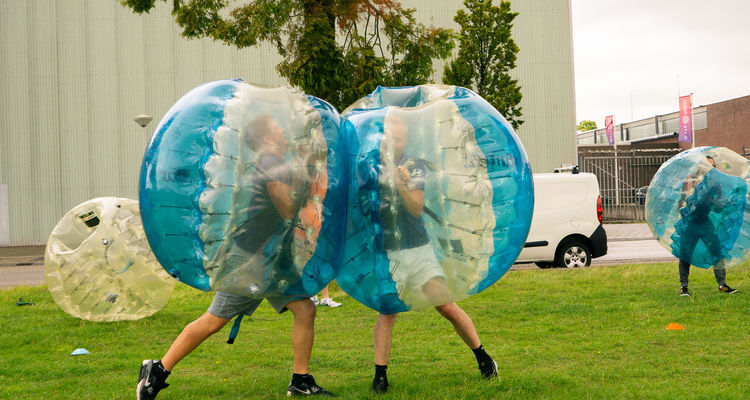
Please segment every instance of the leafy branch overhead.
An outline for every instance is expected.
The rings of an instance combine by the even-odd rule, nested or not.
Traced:
[[[257,0],[244,2],[228,0],[170,0],[175,21],[182,29],[182,36],[189,38],[207,37],[239,48],[255,46],[263,42],[272,44],[284,59],[277,67],[279,74],[306,92],[322,98],[341,108],[372,91],[379,85],[398,86],[415,85],[429,82],[433,59],[448,57],[454,46],[454,39],[450,30],[425,26],[415,20],[414,9],[404,9],[397,0]],[[158,0],[118,0],[137,13],[148,13],[155,7]]]
[[[521,89],[517,80],[511,78],[510,71],[516,67],[517,54],[519,49],[512,37],[512,22],[518,14],[510,11],[510,1],[501,1],[499,6],[494,6],[491,0],[464,0],[465,10],[458,10],[454,20],[460,26],[458,55],[444,68],[444,83],[467,87],[474,90],[491,104],[517,129],[523,122],[520,104],[522,97]]]

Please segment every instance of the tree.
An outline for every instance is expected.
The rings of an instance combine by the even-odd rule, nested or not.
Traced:
[[[587,120],[581,120],[577,127],[577,131],[583,132],[591,130],[597,129],[597,125],[595,121]]]
[[[413,9],[404,9],[397,0],[250,0],[243,2],[235,0],[171,0],[173,15],[185,38],[207,37],[240,48],[254,46],[262,42],[272,43],[284,60],[276,67],[279,74],[304,91],[328,101],[340,109],[374,90],[377,85],[403,86],[427,83],[432,72],[432,63],[434,58],[447,58],[454,46],[453,33],[448,29],[428,27],[416,22]],[[147,13],[155,7],[157,0],[118,0],[136,13]]]
[[[443,79],[444,83],[471,88],[493,105],[516,129],[524,122],[521,118],[522,112],[520,105],[522,94],[517,80],[511,78],[509,72],[516,67],[517,54],[519,49],[511,35],[512,22],[518,14],[510,11],[510,1],[501,1],[499,6],[493,6],[492,0],[464,0],[465,10],[459,10],[453,20],[460,25],[459,40],[459,50],[456,58],[446,65]]]

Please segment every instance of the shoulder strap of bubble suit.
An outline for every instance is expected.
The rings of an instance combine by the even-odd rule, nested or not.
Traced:
[[[243,316],[244,315],[240,313],[236,318],[231,329],[228,340],[227,341],[228,344],[233,344],[238,334],[241,323]]]

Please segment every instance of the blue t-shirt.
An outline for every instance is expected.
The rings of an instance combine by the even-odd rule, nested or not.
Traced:
[[[383,180],[391,177],[381,175],[380,194],[381,201],[380,208],[380,216],[384,231],[383,238],[383,247],[387,250],[394,250],[414,248],[428,244],[429,240],[422,217],[413,217],[407,210],[396,188],[392,189]],[[396,166],[405,166],[409,172],[411,177],[408,187],[412,190],[420,190],[424,191],[426,170],[424,160],[412,158],[403,153],[400,158],[395,162]],[[392,205],[395,205],[396,214],[394,214]],[[400,236],[397,240],[396,231]]]
[[[250,191],[252,200],[247,209],[248,219],[242,225],[235,237],[235,241],[239,247],[249,252],[255,253],[260,249],[277,233],[283,233],[284,226],[283,219],[273,204],[266,185],[270,182],[279,182],[291,186],[293,185],[292,171],[289,165],[283,158],[271,153],[265,153],[260,155],[256,163],[256,167],[252,174]]]
[[[695,188],[693,195],[687,198],[685,207],[680,210],[681,216],[691,222],[700,223],[704,223],[709,221],[709,214],[712,210],[721,200],[721,186],[715,174],[721,174],[714,168],[706,173],[704,179]]]

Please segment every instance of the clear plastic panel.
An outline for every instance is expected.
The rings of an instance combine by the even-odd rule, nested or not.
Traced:
[[[79,205],[64,215],[49,237],[45,255],[45,276],[49,291],[57,304],[70,315],[92,321],[137,320],[151,315],[161,309],[168,301],[176,281],[169,276],[156,260],[148,244],[142,225],[137,201],[128,199],[107,197],[93,199]]]

